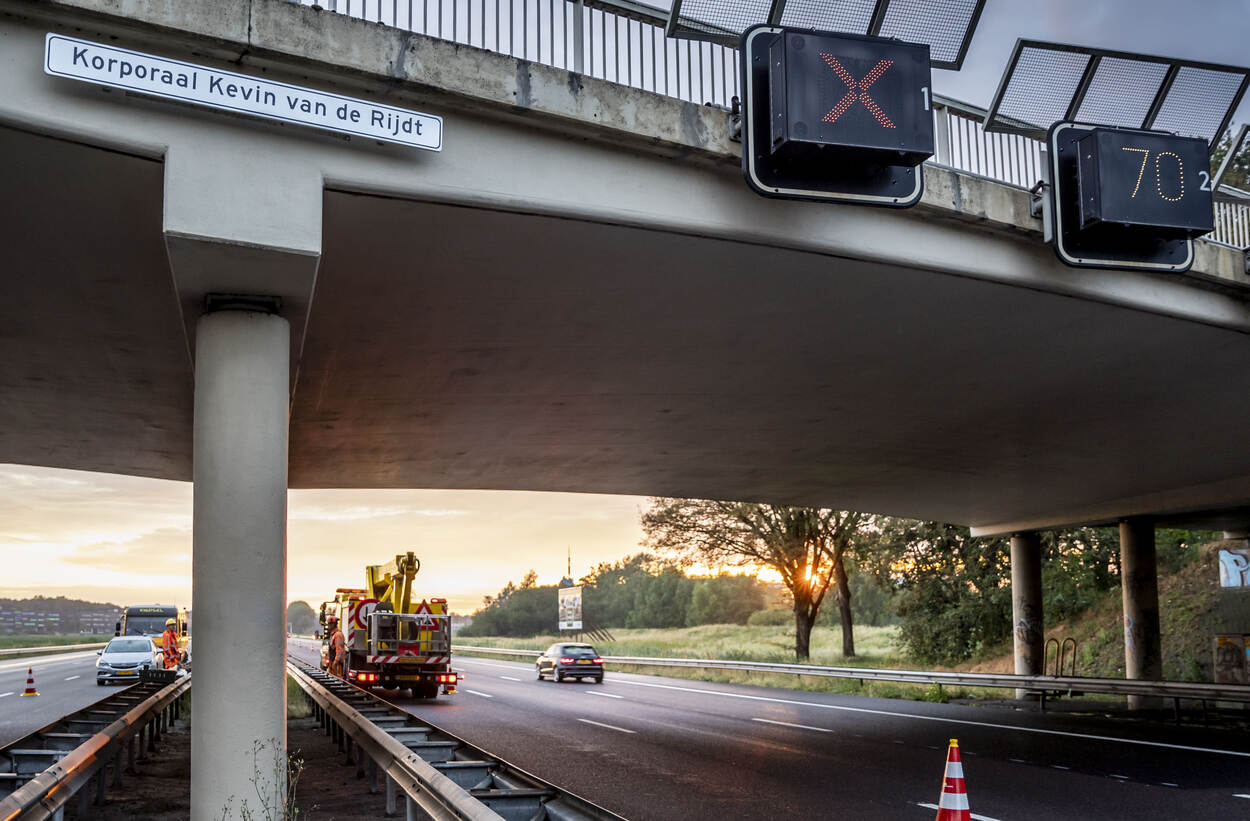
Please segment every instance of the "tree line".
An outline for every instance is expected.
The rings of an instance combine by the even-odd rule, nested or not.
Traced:
[[[820,620],[841,625],[843,656],[854,657],[854,623],[899,623],[902,646],[917,662],[952,664],[1006,641],[1011,636],[1010,540],[1006,537],[973,538],[967,527],[826,509],[655,497],[641,515],[646,547],[653,551],[599,566],[582,579],[584,612],[595,627],[679,627],[710,623],[746,623],[762,615],[766,588],[750,576],[724,574],[709,578],[691,578],[682,569],[694,563],[752,570],[767,566],[780,575],[793,622],[796,660],[809,659],[811,630]],[[1119,545],[1117,528],[1077,528],[1043,534],[1043,609],[1048,623],[1077,616],[1119,583]],[[530,636],[554,631],[557,586],[538,586],[532,569],[518,586],[510,582],[498,595],[487,598],[464,635]],[[1155,535],[1160,568],[1176,569],[1194,554],[1188,547],[1215,535],[1181,530],[1161,530]]]

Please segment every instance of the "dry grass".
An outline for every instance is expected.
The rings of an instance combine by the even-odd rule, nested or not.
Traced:
[[[685,658],[784,663],[794,663],[794,632],[792,627],[772,626],[706,625],[677,629],[612,629],[613,642],[593,642],[600,653],[609,656],[634,656],[660,658]],[[609,669],[707,681],[892,698],[939,701],[973,697],[973,693],[936,687],[815,676],[611,664]],[[841,656],[841,629],[816,627],[811,636],[811,664],[827,666],[900,669],[908,666],[897,644],[897,627],[856,627],[855,632],[857,657],[846,659]],[[507,649],[542,650],[561,638],[554,634],[522,639],[498,637],[476,637],[460,639],[460,644]],[[998,693],[980,692],[979,697],[1002,697]]]

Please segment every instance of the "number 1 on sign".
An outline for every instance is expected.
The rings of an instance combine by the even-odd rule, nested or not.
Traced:
[[[924,108],[925,112],[930,110],[930,92],[927,86],[921,89],[923,100]]]

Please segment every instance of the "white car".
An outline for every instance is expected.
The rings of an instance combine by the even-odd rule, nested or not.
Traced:
[[[120,636],[112,639],[105,648],[97,651],[96,684],[102,686],[109,682],[118,681],[124,682],[137,681],[142,669],[163,669],[162,653],[149,636]]]

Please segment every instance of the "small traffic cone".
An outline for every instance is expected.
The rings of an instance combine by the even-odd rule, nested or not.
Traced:
[[[950,739],[942,792],[935,821],[971,821],[971,817],[957,739]]]
[[[23,697],[30,696],[38,696],[39,694],[35,689],[33,675],[33,668],[28,667],[28,676],[26,690],[21,694]]]

